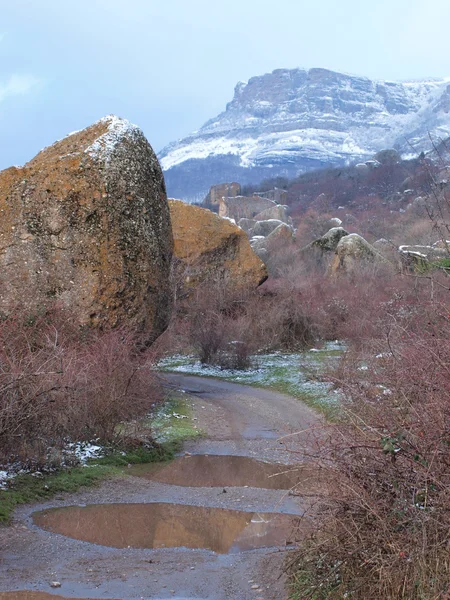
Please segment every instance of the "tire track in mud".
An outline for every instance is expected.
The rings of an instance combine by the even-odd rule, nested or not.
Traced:
[[[25,590],[50,593],[49,581],[62,582],[57,594],[67,598],[153,599],[202,600],[284,600],[286,593],[282,566],[289,547],[264,547],[247,551],[215,552],[210,549],[170,547],[145,548],[105,546],[43,530],[33,522],[33,513],[55,508],[104,504],[113,505],[141,505],[153,503],[216,509],[249,513],[277,513],[283,515],[306,515],[311,507],[309,493],[317,487],[317,477],[307,463],[307,446],[303,432],[320,424],[320,416],[294,398],[271,391],[201,377],[165,374],[167,384],[185,390],[198,427],[206,433],[205,437],[186,442],[184,446],[186,460],[191,456],[222,457],[226,466],[228,457],[243,457],[244,475],[240,466],[219,470],[217,459],[213,459],[214,487],[208,485],[204,459],[200,460],[196,476],[195,468],[191,469],[192,487],[175,484],[187,482],[181,457],[169,466],[169,474],[159,469],[159,476],[147,476],[143,473],[128,474],[105,482],[97,488],[88,489],[37,505],[20,507],[16,512],[12,526],[0,530],[0,591]],[[303,488],[309,497],[291,496],[285,484],[283,489],[256,487],[259,465],[266,462],[289,465],[294,459],[304,463],[297,475],[299,495]],[[0,595],[0,600],[40,600],[29,595]],[[305,516],[297,534],[300,538],[309,529],[311,520]],[[183,523],[177,526],[177,535],[184,536]],[[104,526],[111,528],[114,521],[107,521]],[[246,468],[248,475],[248,484],[244,485]],[[210,527],[219,526],[212,520]],[[128,513],[125,506],[120,512]]]

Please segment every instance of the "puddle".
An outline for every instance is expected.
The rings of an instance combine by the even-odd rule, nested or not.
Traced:
[[[135,465],[128,470],[130,474],[142,477],[163,483],[188,487],[240,487],[244,486],[269,489],[290,489],[300,482],[302,478],[302,471],[290,466],[279,464],[268,463],[247,457],[224,455],[194,455],[180,457],[165,465]]]
[[[104,504],[51,509],[34,514],[34,523],[46,530],[84,541],[117,548],[166,548],[183,547],[197,549],[209,549],[221,554],[274,546],[282,546],[295,542],[295,531],[301,519],[297,516],[284,514],[248,512],[227,509],[211,508],[165,503],[149,503],[145,504]]]

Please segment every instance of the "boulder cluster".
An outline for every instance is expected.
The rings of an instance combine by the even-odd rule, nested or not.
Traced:
[[[3,317],[20,309],[31,315],[57,302],[68,308],[82,326],[108,327],[131,323],[152,341],[167,327],[170,318],[173,292],[173,254],[189,273],[186,277],[189,284],[213,275],[227,280],[230,285],[256,286],[267,277],[265,266],[252,250],[248,239],[241,229],[207,210],[175,202],[168,203],[163,175],[156,156],[141,130],[124,119],[109,116],[78,132],[73,133],[44,149],[23,167],[12,167],[0,172],[0,312]]]
[[[272,244],[278,242],[291,242],[294,238],[294,230],[292,220],[289,216],[288,207],[281,202],[286,201],[287,192],[276,188],[263,192],[258,192],[250,196],[243,196],[238,194],[230,195],[230,190],[238,190],[238,184],[231,183],[213,186],[205,200],[215,198],[218,205],[219,215],[225,218],[233,220],[247,235],[254,251],[262,260],[267,260]],[[227,191],[227,195],[218,198],[218,194]]]

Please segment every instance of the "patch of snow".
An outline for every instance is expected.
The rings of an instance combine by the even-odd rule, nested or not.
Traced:
[[[117,145],[122,142],[124,137],[133,137],[142,135],[141,130],[135,125],[126,120],[113,115],[110,115],[99,120],[97,123],[103,123],[108,125],[108,130],[93,142],[84,152],[96,160],[102,160],[108,165],[113,155]]]
[[[287,354],[275,353],[256,355],[252,357],[252,368],[244,370],[223,369],[217,366],[203,365],[192,356],[178,355],[171,356],[161,360],[158,364],[158,369],[174,372],[213,377],[250,385],[273,386],[281,382],[293,393],[304,393],[312,395],[322,404],[337,404],[340,400],[340,393],[331,395],[331,384],[316,377],[311,378],[311,373],[319,372],[323,366],[323,359],[321,354],[335,350],[345,350],[344,345],[337,341],[324,344],[323,348],[315,353]],[[335,360],[334,356],[329,360]]]
[[[103,456],[105,451],[103,447],[95,443],[91,442],[76,442],[67,444],[66,451],[73,454],[80,462],[82,464],[86,464],[87,460],[91,458],[98,458]]]
[[[221,218],[228,221],[233,224],[236,225],[236,222],[234,218],[232,218],[225,216],[220,216],[220,218]]]
[[[16,475],[13,473],[9,472],[5,470],[0,470],[0,489],[5,489],[8,485],[9,480],[10,480]]]
[[[185,415],[181,415],[177,413],[173,412],[172,414],[171,412],[171,416],[178,419],[186,419],[189,418]]]

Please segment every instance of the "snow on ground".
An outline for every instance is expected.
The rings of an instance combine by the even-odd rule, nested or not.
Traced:
[[[159,370],[224,379],[238,383],[279,389],[297,397],[304,398],[314,405],[323,408],[337,405],[339,401],[339,395],[331,391],[331,383],[322,380],[322,374],[325,368],[343,352],[345,346],[338,342],[329,342],[321,349],[314,348],[309,351],[299,354],[271,353],[252,356],[252,368],[245,370],[239,370],[223,369],[217,366],[203,365],[193,356],[181,355],[174,355],[161,360],[158,364]]]
[[[74,443],[69,443],[66,448],[67,448],[64,453],[66,454],[70,454],[76,457],[81,464],[86,464],[87,460],[91,458],[98,458],[104,456],[105,448],[95,443],[91,442],[76,442]]]
[[[86,466],[89,459],[102,457],[105,453],[105,448],[99,445],[96,439],[91,442],[68,442],[61,452],[62,457],[61,464],[62,467],[68,466],[69,467],[75,464],[79,466]],[[0,489],[6,489],[10,480],[14,479],[16,476],[28,474],[37,477],[41,477],[42,473],[34,467],[24,468],[22,464],[18,463],[2,465],[3,469],[0,472]]]

